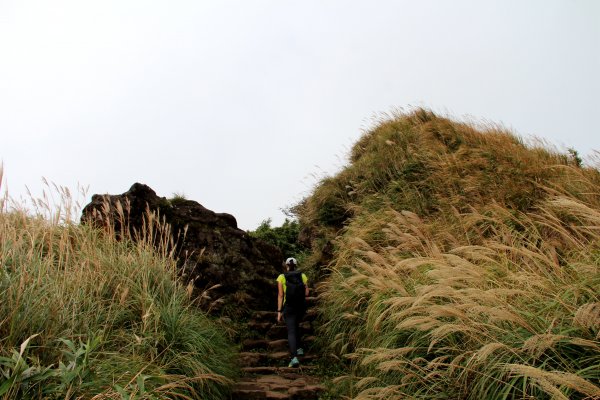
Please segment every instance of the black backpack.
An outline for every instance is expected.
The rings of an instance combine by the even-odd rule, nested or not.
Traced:
[[[286,283],[285,306],[292,312],[297,313],[301,313],[305,311],[305,285],[302,279],[302,275],[301,271],[292,271],[284,274]]]

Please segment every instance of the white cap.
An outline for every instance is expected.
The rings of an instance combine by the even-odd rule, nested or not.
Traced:
[[[295,258],[291,257],[289,258],[287,258],[285,262],[286,265],[292,264],[297,265],[297,260]]]

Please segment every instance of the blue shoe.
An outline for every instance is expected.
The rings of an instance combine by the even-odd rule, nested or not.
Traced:
[[[297,355],[300,356],[304,356],[304,350],[302,348],[298,348],[297,351]]]
[[[290,368],[294,368],[299,367],[300,364],[298,359],[296,358],[298,357],[293,357],[288,366]]]

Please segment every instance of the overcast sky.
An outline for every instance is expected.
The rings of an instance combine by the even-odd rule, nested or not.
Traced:
[[[520,135],[542,137],[559,147],[573,147],[585,156],[600,148],[600,0],[483,1],[435,0],[358,1],[350,0],[255,1],[45,0],[0,0],[0,157],[4,165],[4,187],[13,198],[24,194],[26,184],[34,194],[42,192],[42,177],[72,189],[89,185],[88,197],[95,193],[123,193],[136,181],[148,184],[162,197],[180,193],[214,211],[233,213],[242,229],[252,229],[269,216],[277,225],[284,220],[280,209],[294,204],[310,191],[317,179],[342,167],[352,144],[373,124],[373,116],[398,108],[424,106],[459,119],[469,118],[500,123]]]

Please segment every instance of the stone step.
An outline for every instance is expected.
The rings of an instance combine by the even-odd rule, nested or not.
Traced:
[[[259,334],[263,334],[267,332],[273,326],[276,321],[266,322],[261,322],[252,320],[247,323],[248,330],[249,329],[258,332]]]
[[[273,325],[267,330],[266,334],[266,338],[271,339],[281,339],[287,337],[287,327],[283,324],[276,324],[278,325]],[[305,321],[300,324],[301,331],[303,336],[307,335],[311,335],[314,331],[311,322]]]
[[[296,400],[318,400],[320,393],[324,392],[325,388],[320,385],[309,385],[311,386],[297,387],[290,387],[287,392],[266,390],[255,390],[233,389],[231,397],[232,400],[250,400],[279,399],[283,400],[287,399]]]
[[[282,372],[278,374],[281,376],[291,380],[295,379],[301,379],[305,377],[307,375],[305,375],[297,370],[297,369],[294,370],[298,372]]]
[[[279,351],[268,353],[252,352],[241,352],[238,356],[238,364],[242,367],[255,367],[268,366],[272,364],[285,364],[290,360],[290,355],[288,351]],[[317,359],[317,355],[313,354],[306,354],[303,356],[298,356],[301,364],[308,364]]]
[[[275,311],[255,311],[252,320],[258,322],[272,322],[276,321],[277,317],[277,312]]]
[[[277,399],[294,399],[297,397],[293,397],[287,392],[283,392],[260,390],[233,390],[230,399],[233,400],[254,400]]]
[[[272,374],[253,377],[242,378],[233,388],[233,398],[260,398],[261,394],[267,398],[318,399],[318,393],[322,392],[324,388],[316,383],[317,379],[313,377],[296,374],[285,374],[286,376]]]
[[[277,339],[279,340],[274,340],[267,342],[267,349],[272,351],[277,350],[284,350],[288,349],[288,340],[286,339]]]
[[[241,351],[238,356],[238,362],[241,368],[242,376],[233,387],[231,400],[281,399],[298,400],[318,400],[320,396],[326,389],[320,385],[320,379],[310,375],[315,373],[318,367],[309,364],[319,357],[311,351],[311,344],[315,342],[313,323],[319,315],[314,305],[318,302],[316,296],[306,298],[309,307],[299,328],[303,338],[303,348],[309,352],[299,358],[301,365],[295,368],[286,367],[290,357],[288,350],[287,329],[284,321],[277,322],[277,313],[273,311],[256,311],[246,325],[247,329],[243,335],[247,337],[241,343]]]
[[[290,357],[288,352],[263,353],[255,352],[243,352],[239,354],[238,359],[239,365],[243,367],[260,366],[268,366],[275,363],[279,362],[288,361]]]
[[[288,349],[288,343],[287,339],[268,340],[266,339],[245,339],[242,343],[242,351],[262,350],[275,351],[283,351]],[[302,338],[302,342],[308,349],[314,341],[316,340],[316,336],[307,336]]]
[[[272,390],[277,390],[283,388],[283,390],[287,391],[290,385],[293,380],[288,379],[284,377],[277,375],[265,375],[255,378],[254,378],[256,383],[260,385],[269,387],[271,391]]]
[[[252,320],[247,323],[247,329],[256,333],[258,338],[262,338],[266,337],[272,339],[280,339],[286,337],[286,328],[284,320],[277,322],[275,318],[271,321],[260,321]],[[313,332],[312,325],[312,319],[307,316],[299,326],[304,329],[305,332]]]
[[[271,360],[279,361],[282,360],[288,360],[290,357],[290,353],[287,351],[278,351],[280,352],[268,353],[268,358]]]
[[[238,363],[241,367],[245,367],[258,366],[267,363],[268,357],[266,353],[252,352],[240,352],[238,355]]]
[[[274,318],[277,316],[277,312],[275,308],[271,310],[258,310],[249,312],[249,318],[254,319],[265,319]],[[305,306],[306,304],[306,309],[311,309],[316,308],[317,297],[313,296],[306,297]]]
[[[231,400],[264,400],[266,397],[266,391],[262,390],[251,390],[241,389],[239,390],[233,390],[231,396]]]
[[[274,391],[261,389],[255,390],[233,389],[231,397],[232,400],[253,400],[276,399],[310,400],[319,400],[319,394],[325,391],[324,387],[320,385],[309,385],[311,386],[297,387],[292,387],[288,388],[287,392],[281,391]]]
[[[287,339],[277,339],[279,340],[266,341],[266,349],[270,351],[281,351],[288,350],[288,343]],[[310,346],[316,341],[316,336],[307,336],[302,338],[302,342],[306,348],[310,348]],[[259,349],[263,349],[263,343],[259,343],[260,346],[253,347]]]
[[[277,315],[277,311],[274,309],[271,311],[263,311],[265,310],[258,311],[254,311],[251,316],[251,320],[262,322],[269,321],[276,319]],[[309,310],[316,310],[317,297],[313,296],[306,297],[307,314]]]
[[[280,352],[267,353],[267,355],[268,359],[272,360],[277,361],[285,360],[286,362],[290,360],[290,353],[287,351],[278,351]],[[318,357],[314,354],[306,354],[302,356],[298,356],[299,360],[300,360],[301,364],[307,364],[316,359]]]
[[[302,377],[301,373],[310,372],[316,370],[318,366],[310,365],[301,365],[297,368],[282,367],[272,366],[264,366],[244,367],[240,368],[245,375],[264,375],[275,374],[292,379],[288,374],[292,374],[294,378]]]
[[[277,319],[277,311],[256,311],[250,321],[254,323],[275,322]],[[308,320],[314,320],[318,315],[318,310],[314,307],[309,307],[306,311],[304,318]]]
[[[273,324],[266,332],[267,338],[272,339],[279,339],[287,337],[287,327],[283,321],[277,324]],[[311,321],[304,321],[299,324],[299,326],[302,331],[303,335],[310,334],[314,332]]]
[[[271,326],[266,333],[266,337],[270,339],[277,339],[286,338],[287,336],[287,329],[285,325],[286,324],[281,323],[280,324],[274,325]]]
[[[286,379],[278,375],[265,375],[259,377],[249,378],[245,378],[234,385],[233,391],[240,390],[258,390],[287,393],[290,387],[301,387],[295,383],[295,380]],[[305,383],[302,387],[307,385]]]
[[[263,386],[257,383],[255,379],[244,379],[240,381],[239,381],[234,385],[233,389],[234,391],[243,390],[255,391],[260,390],[264,390]]]
[[[319,394],[325,391],[324,387],[320,385],[310,385],[312,386],[298,387],[289,388],[288,392],[291,398],[295,400],[318,400]]]
[[[269,349],[269,345],[270,343],[268,340],[264,339],[244,339],[242,342],[242,350],[264,350]]]
[[[266,391],[266,395],[265,399],[292,399],[291,395],[289,393],[285,393],[272,391],[268,391],[267,393]]]

